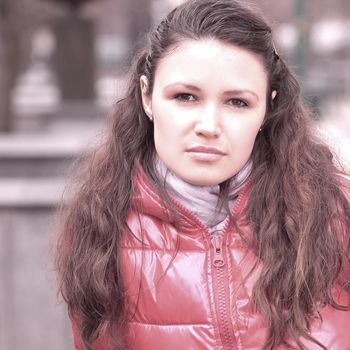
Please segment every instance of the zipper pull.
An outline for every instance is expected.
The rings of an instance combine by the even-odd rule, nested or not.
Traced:
[[[225,263],[222,251],[222,237],[219,235],[213,235],[211,240],[214,250],[213,261],[213,265],[218,268],[224,266]]]

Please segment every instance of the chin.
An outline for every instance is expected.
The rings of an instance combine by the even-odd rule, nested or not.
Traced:
[[[204,177],[181,177],[183,180],[193,185],[198,186],[210,186],[217,185],[224,181],[224,180],[212,178]]]

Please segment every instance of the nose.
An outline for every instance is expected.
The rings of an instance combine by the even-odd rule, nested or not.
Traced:
[[[199,113],[194,129],[195,133],[199,136],[203,136],[208,138],[217,137],[221,134],[221,129],[219,113],[215,106],[209,106],[202,109]]]

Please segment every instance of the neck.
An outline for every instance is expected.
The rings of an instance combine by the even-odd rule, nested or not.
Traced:
[[[220,185],[199,186],[188,183],[177,176],[170,170],[169,170],[161,159],[157,156],[156,161],[156,168],[159,177],[165,185],[165,188],[172,197],[185,207],[191,211],[207,226],[211,229],[215,228],[227,218],[228,214],[225,207],[219,206],[220,190]],[[229,209],[232,210],[239,193],[241,189],[247,180],[251,172],[252,165],[250,159],[239,172],[230,179],[230,186],[227,200]]]

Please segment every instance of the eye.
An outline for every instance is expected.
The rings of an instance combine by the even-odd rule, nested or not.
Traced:
[[[179,93],[174,96],[174,100],[175,99],[181,102],[191,102],[196,101],[196,99],[192,94],[184,93]]]
[[[229,104],[230,104],[238,108],[244,108],[248,107],[248,103],[245,101],[241,99],[234,98],[234,99],[229,100]]]

